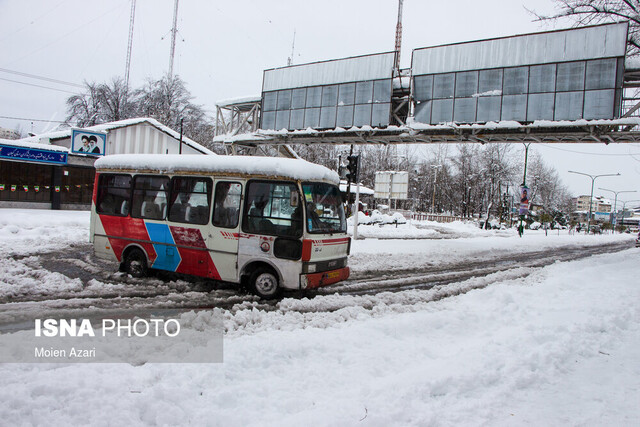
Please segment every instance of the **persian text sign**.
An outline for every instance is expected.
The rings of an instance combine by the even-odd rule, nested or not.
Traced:
[[[0,158],[3,158],[13,160],[18,160],[62,165],[67,164],[67,153],[63,152],[51,151],[31,148],[5,145],[0,144]]]

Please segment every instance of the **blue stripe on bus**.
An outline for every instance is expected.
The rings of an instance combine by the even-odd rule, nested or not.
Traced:
[[[169,228],[166,224],[161,224],[145,222],[145,225],[151,241],[166,244],[153,244],[157,257],[153,263],[152,268],[162,269],[175,272],[182,259],[177,249]]]

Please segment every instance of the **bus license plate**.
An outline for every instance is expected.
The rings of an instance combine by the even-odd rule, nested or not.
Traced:
[[[334,272],[331,272],[327,274],[327,278],[330,279],[339,278],[340,274],[339,270]]]

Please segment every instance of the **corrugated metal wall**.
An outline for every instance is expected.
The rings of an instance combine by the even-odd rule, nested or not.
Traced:
[[[628,23],[620,23],[535,34],[427,48],[413,50],[412,67],[412,75],[432,74],[459,71],[549,63],[625,56]]]
[[[270,91],[283,89],[324,85],[360,81],[383,79],[391,78],[395,59],[395,52],[379,54],[349,58],[267,70],[264,71],[263,91]]]
[[[179,153],[179,145],[177,140],[169,135],[150,125],[144,123],[137,125],[110,130],[108,134],[106,154],[127,154],[131,153],[144,154],[175,154]],[[182,154],[203,154],[183,143],[182,150]]]

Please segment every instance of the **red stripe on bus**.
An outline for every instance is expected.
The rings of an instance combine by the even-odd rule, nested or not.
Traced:
[[[310,260],[311,256],[312,247],[314,242],[313,240],[303,240],[302,247],[302,261],[306,262]]]
[[[99,215],[100,220],[107,236],[121,236],[119,237],[109,237],[109,241],[116,257],[120,262],[122,259],[122,251],[131,243],[131,239],[141,241],[140,246],[145,248],[151,266],[155,260],[157,255],[152,245],[143,219],[138,218],[124,217],[105,215]]]
[[[209,278],[216,280],[220,280],[220,275],[211,257],[210,253],[206,250],[190,248],[177,248],[181,258],[181,261],[175,272]]]

